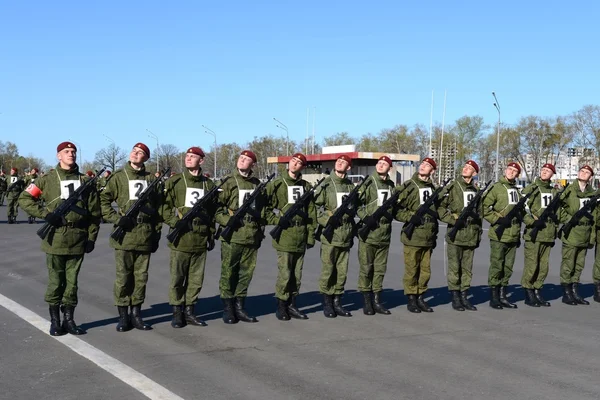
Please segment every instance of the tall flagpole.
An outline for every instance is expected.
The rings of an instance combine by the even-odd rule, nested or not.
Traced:
[[[446,104],[446,100],[447,92],[445,89],[444,101],[443,112],[442,127],[440,145],[439,162],[440,166],[441,167],[443,172],[444,169],[442,159],[443,161],[443,142],[444,132],[445,122]],[[440,173],[438,177],[438,181],[440,185],[442,181],[442,173]]]

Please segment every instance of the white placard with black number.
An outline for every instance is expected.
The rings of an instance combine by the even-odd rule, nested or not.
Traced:
[[[249,196],[254,192],[254,189],[250,190],[244,189],[239,189],[239,195],[238,202],[238,206],[241,207]],[[254,208],[254,203],[250,206],[253,208]]]
[[[519,195],[517,191],[517,189],[514,189],[510,188],[512,189],[507,189],[508,203],[510,205],[515,205],[518,203],[519,199]]]
[[[420,204],[423,205],[432,194],[433,192],[431,188],[420,188],[419,190]]]
[[[336,208],[339,208],[342,204],[345,198],[345,197],[349,195],[349,192],[337,192],[336,195]]]
[[[391,191],[388,189],[377,189],[377,206],[382,206],[385,201],[391,196]]]
[[[582,209],[585,205],[590,199],[588,198],[580,198],[579,200],[580,204],[579,209]]]
[[[129,200],[137,200],[141,194],[148,186],[148,182],[144,180],[129,180]]]
[[[60,183],[61,192],[61,196],[60,198],[64,200],[70,197],[71,194],[80,187],[81,183],[79,180],[61,180]]]
[[[10,179],[10,183],[13,184],[16,182],[17,182],[18,178],[17,176],[11,176]]]
[[[543,208],[547,208],[550,204],[551,203],[553,198],[553,194],[551,193],[541,193],[540,198],[540,207]]]
[[[198,200],[204,196],[204,189],[198,188],[188,188],[190,187],[186,188],[185,203],[185,207],[190,207],[190,208],[194,206]]]
[[[464,208],[468,207],[469,203],[473,200],[476,194],[475,192],[471,191],[465,191],[464,193],[463,191],[464,204]]]
[[[288,186],[288,202],[289,204],[293,204],[297,201],[303,196],[304,192],[304,187],[302,186]]]

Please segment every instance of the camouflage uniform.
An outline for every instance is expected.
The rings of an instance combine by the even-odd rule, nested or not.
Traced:
[[[25,183],[23,178],[16,173],[12,174],[8,177],[7,200],[8,209],[7,211],[8,223],[15,223],[18,215],[18,203],[19,197],[21,193],[25,187]]]

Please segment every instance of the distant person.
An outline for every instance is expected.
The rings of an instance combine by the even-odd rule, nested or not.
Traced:
[[[330,172],[329,168],[326,168],[324,172],[324,174],[329,175],[330,173]]]
[[[4,206],[4,200],[6,192],[8,186],[7,182],[7,178],[4,171],[0,169],[0,206]]]
[[[25,182],[23,178],[18,175],[18,168],[11,168],[10,176],[8,179],[7,198],[8,206],[7,215],[9,224],[15,224],[18,213],[18,202],[19,196],[25,187]]]

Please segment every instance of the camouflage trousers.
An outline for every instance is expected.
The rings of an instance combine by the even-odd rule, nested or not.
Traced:
[[[513,270],[516,255],[517,243],[504,243],[494,240],[490,240],[490,263],[488,277],[488,282],[489,286],[508,286]]]
[[[249,246],[221,241],[221,275],[219,285],[221,298],[246,297],[256,266],[258,247],[254,246]]]
[[[423,294],[427,291],[431,273],[431,259],[432,247],[417,247],[404,245],[404,259],[405,267],[403,281],[405,295],[418,295]]]
[[[150,252],[146,252],[123,250],[115,250],[116,273],[116,277],[114,285],[114,300],[116,306],[142,305],[145,299],[146,286],[148,279],[148,271],[150,259]]]
[[[343,295],[346,281],[349,261],[349,248],[337,247],[322,242],[320,252],[322,268],[319,284],[320,293],[331,295]]]
[[[84,256],[82,255],[60,255],[46,254],[46,261],[48,272],[48,283],[44,301],[51,305],[62,305],[76,306],[78,303],[78,277]]]
[[[600,239],[599,234],[600,236],[600,230],[597,230],[596,233],[595,259],[593,267],[593,282],[596,283],[600,283]]]
[[[277,251],[277,256],[278,274],[275,289],[275,297],[285,301],[289,300],[291,296],[294,296],[299,294],[301,283],[304,258],[304,252],[291,252]]]
[[[525,241],[524,256],[525,261],[521,283],[522,287],[526,289],[541,289],[548,274],[549,270],[549,256],[554,243],[548,243]]]
[[[465,291],[469,289],[471,285],[474,254],[476,247],[459,246],[451,243],[447,243],[447,250],[448,272],[447,278],[448,286],[448,290],[453,291]]]
[[[587,252],[587,247],[575,247],[563,244],[562,247],[562,258],[560,270],[560,280],[561,284],[578,283],[580,282],[580,277],[585,265],[585,260]]]
[[[9,192],[7,196],[7,216],[10,217],[15,217],[15,219],[18,215],[18,201],[19,195],[18,193],[16,194],[12,192]]]
[[[389,244],[379,245],[369,244],[359,239],[358,254],[359,266],[358,290],[362,292],[381,292],[383,289],[383,281],[386,274],[389,250]]]
[[[171,250],[170,259],[170,272],[171,280],[169,290],[169,305],[195,305],[203,284],[206,259],[207,253],[204,251],[197,253],[179,252],[181,251]]]

